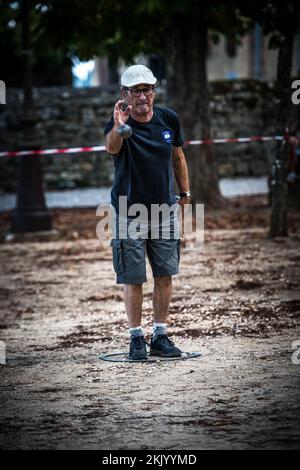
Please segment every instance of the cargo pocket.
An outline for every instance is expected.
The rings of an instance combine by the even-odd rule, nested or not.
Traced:
[[[181,244],[181,239],[179,238],[177,242],[177,247],[178,259],[178,263],[180,262],[180,258]]]
[[[122,240],[116,239],[112,239],[110,243],[111,248],[112,246],[113,262],[113,266],[116,273],[117,274],[123,273],[124,271],[123,257],[122,248]]]

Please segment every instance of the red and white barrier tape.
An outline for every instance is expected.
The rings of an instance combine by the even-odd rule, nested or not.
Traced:
[[[89,147],[82,147],[66,148],[60,149],[56,148],[56,149],[33,150],[15,151],[10,151],[0,152],[0,157],[13,157],[17,156],[40,155],[47,155],[66,154],[75,153],[92,152],[105,151],[107,147],[103,146],[91,146]]]
[[[12,151],[8,151],[0,152],[0,157],[13,157],[17,156],[40,155],[51,155],[92,152],[98,152],[107,150],[105,146],[89,146],[85,147],[64,148],[60,149],[56,148],[54,149],[34,150]],[[190,145],[217,144],[226,143],[243,143],[255,141],[268,141],[281,140],[284,138],[281,136],[270,136],[266,137],[256,136],[252,136],[254,137],[213,139],[202,140],[186,141],[184,143],[185,146]]]
[[[189,141],[185,142],[185,145],[197,145],[219,143],[234,143],[238,142],[242,143],[254,141],[268,141],[281,140],[284,138],[281,136],[269,136],[265,137],[261,136],[254,136],[250,137],[230,138],[211,139],[201,140]]]

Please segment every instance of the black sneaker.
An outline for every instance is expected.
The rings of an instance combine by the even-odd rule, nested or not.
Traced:
[[[166,334],[161,334],[163,335],[157,335],[154,341],[153,342],[153,337],[151,338],[150,349],[150,355],[156,356],[169,357],[180,357],[182,353],[182,351],[174,345],[174,343],[170,340]]]
[[[145,336],[137,336],[131,338],[130,347],[128,356],[130,360],[143,360],[148,359],[148,353],[146,349],[146,343],[144,337]]]

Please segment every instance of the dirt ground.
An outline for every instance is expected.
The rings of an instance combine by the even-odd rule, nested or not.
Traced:
[[[1,244],[1,298],[0,339],[6,343],[6,365],[0,365],[1,418],[0,445],[1,449],[173,449],[300,449],[300,364],[293,360],[293,342],[300,339],[300,212],[289,211],[290,238],[268,239],[269,208],[264,197],[234,199],[227,209],[206,213],[205,243],[203,252],[182,252],[180,274],[174,277],[174,288],[169,317],[169,333],[178,346],[185,351],[202,351],[202,357],[183,361],[144,363],[112,363],[100,361],[98,355],[105,352],[126,351],[128,346],[127,325],[122,297],[122,286],[116,285],[111,258],[111,249],[95,237],[96,218],[94,209],[52,211],[58,233],[47,240],[37,237],[17,238]],[[148,340],[151,334],[152,314],[151,300],[153,283],[148,264],[148,281],[144,286],[144,311],[143,324]],[[9,224],[9,213],[3,213],[0,219],[0,234],[3,242]]]

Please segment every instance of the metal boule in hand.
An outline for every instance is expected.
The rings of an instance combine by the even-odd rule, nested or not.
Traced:
[[[120,126],[119,126],[117,130],[118,134],[123,138],[127,139],[128,138],[132,135],[132,128],[128,124],[124,124]]]

